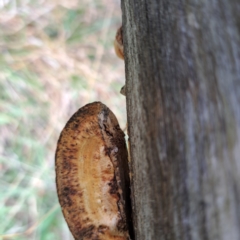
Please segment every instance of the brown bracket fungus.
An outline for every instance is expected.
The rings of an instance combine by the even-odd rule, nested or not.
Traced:
[[[122,25],[118,30],[116,34],[116,36],[114,42],[114,46],[116,54],[119,58],[124,60],[123,42],[122,27]]]
[[[123,41],[123,34],[122,25],[117,31],[114,42],[114,47],[116,55],[121,59],[124,60],[124,56]],[[126,96],[126,90],[124,85],[121,89],[120,93],[125,96]]]
[[[129,180],[128,159],[126,146],[123,132],[120,128],[117,120],[114,114],[103,104],[99,102],[95,102],[86,105],[78,110],[70,119],[62,131],[58,141],[55,159],[56,161],[56,180],[58,196],[64,217],[73,235],[76,240],[84,240],[89,239],[94,240],[125,240],[130,239],[128,232],[131,221],[131,210]]]

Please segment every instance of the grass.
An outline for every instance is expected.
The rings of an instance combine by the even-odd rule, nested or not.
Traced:
[[[73,240],[61,212],[56,194],[54,160],[56,145],[60,132],[70,117],[77,109],[90,102],[101,101],[106,104],[116,115],[123,128],[126,122],[125,105],[125,98],[118,93],[124,82],[124,67],[122,62],[116,58],[113,48],[113,40],[117,29],[121,22],[120,5],[118,1],[94,0],[69,1],[65,0],[57,1],[24,0],[20,1],[0,0],[0,120],[0,219],[0,239],[33,240]]]

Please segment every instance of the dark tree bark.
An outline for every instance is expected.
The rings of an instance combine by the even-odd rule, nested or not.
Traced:
[[[130,148],[133,177],[132,190],[135,234],[137,240],[176,240],[194,239],[209,240],[240,240],[240,0],[122,0],[124,45],[124,50],[126,69],[126,82],[127,108],[130,142]]]

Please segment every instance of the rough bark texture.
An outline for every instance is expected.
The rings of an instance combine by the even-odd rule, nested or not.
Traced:
[[[127,108],[133,173],[133,187],[134,221],[136,240],[160,240],[164,239],[175,240],[196,239],[207,240],[240,240],[240,55],[240,0],[122,0],[124,45],[124,52],[126,67]]]

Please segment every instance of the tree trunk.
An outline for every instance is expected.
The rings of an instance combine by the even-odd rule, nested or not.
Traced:
[[[240,51],[240,0],[122,0],[124,45],[124,50],[126,69],[126,82],[127,108],[130,143],[130,149],[133,179],[132,186],[133,216],[135,235],[135,240],[175,240],[196,239],[207,240],[240,240],[240,234]]]

